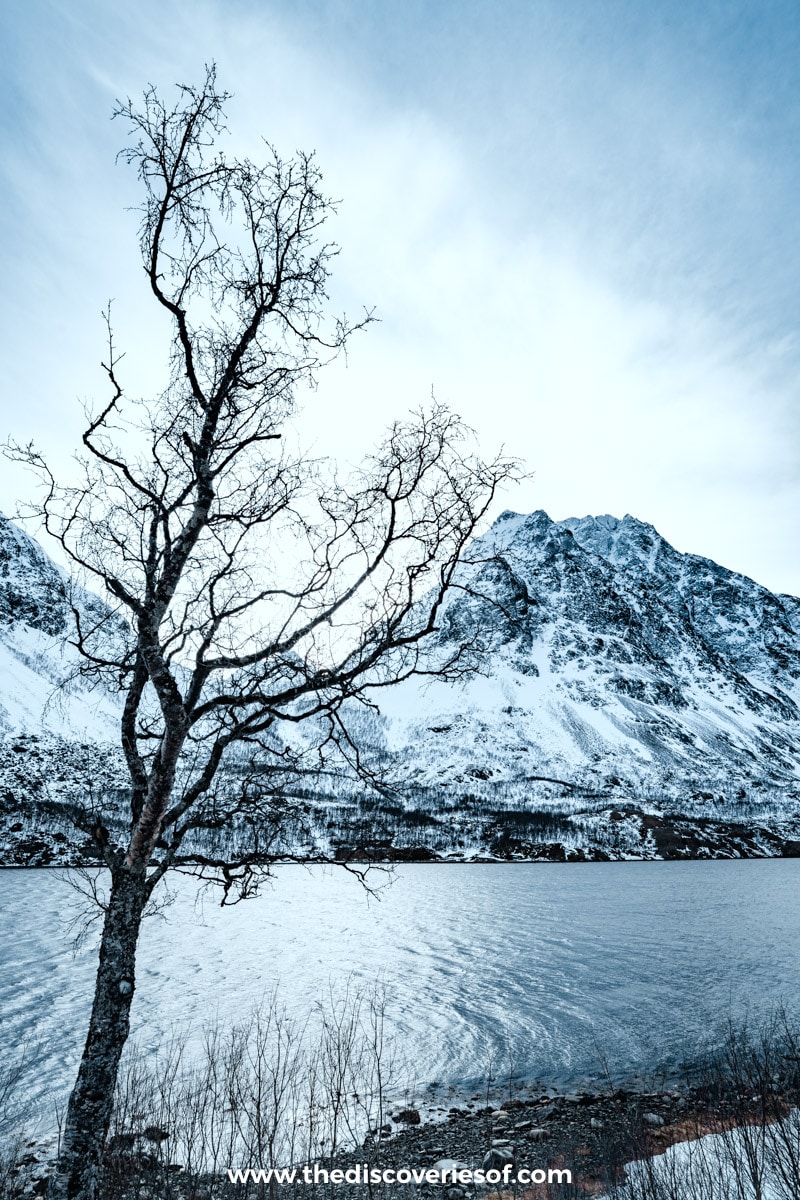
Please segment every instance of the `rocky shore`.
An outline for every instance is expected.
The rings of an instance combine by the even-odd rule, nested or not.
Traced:
[[[494,1105],[479,1095],[450,1104],[433,1102],[418,1108],[393,1108],[384,1125],[370,1131],[360,1147],[318,1162],[328,1175],[338,1170],[352,1179],[354,1168],[448,1171],[445,1183],[406,1183],[320,1182],[316,1184],[232,1184],[222,1176],[189,1177],[169,1156],[167,1134],[116,1148],[109,1161],[108,1200],[241,1200],[277,1194],[335,1197],[339,1200],[373,1200],[377,1195],[403,1200],[412,1196],[441,1200],[562,1200],[605,1196],[626,1177],[626,1166],[637,1159],[661,1154],[672,1145],[741,1124],[764,1120],[764,1111],[743,1112],[740,1097],[726,1096],[708,1082],[653,1091],[621,1088],[606,1091],[561,1093],[525,1087],[512,1097]],[[44,1198],[52,1148],[29,1143],[6,1196],[34,1200]],[[513,1179],[507,1184],[453,1183],[452,1170],[501,1170],[510,1166]],[[567,1172],[560,1182],[515,1184],[513,1174],[524,1168],[533,1173]],[[787,1112],[800,1098],[793,1090],[776,1097],[772,1119]]]
[[[700,1087],[651,1092],[620,1088],[610,1092],[521,1093],[494,1106],[476,1094],[467,1102],[421,1111],[417,1109],[396,1112],[391,1126],[373,1132],[363,1148],[372,1160],[389,1167],[432,1167],[443,1162],[455,1162],[473,1169],[513,1165],[514,1170],[547,1171],[552,1168],[569,1170],[573,1184],[525,1185],[504,1189],[513,1194],[533,1196],[598,1196],[614,1181],[622,1180],[626,1162],[690,1136],[692,1128],[708,1126],[716,1109]],[[465,1200],[497,1188],[445,1184],[446,1200]],[[364,1158],[363,1152],[340,1157],[342,1165],[351,1166]],[[423,1183],[416,1194],[440,1194],[441,1188]]]

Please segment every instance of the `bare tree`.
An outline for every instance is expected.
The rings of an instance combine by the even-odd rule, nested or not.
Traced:
[[[10,448],[11,453],[40,472],[46,485],[39,515],[83,577],[108,596],[111,608],[90,621],[76,605],[76,636],[84,671],[122,692],[121,742],[131,786],[125,836],[111,835],[101,815],[88,814],[93,845],[110,872],[93,1009],[50,1197],[94,1198],[121,1052],[128,1036],[138,934],[145,907],[165,872],[181,866],[220,876],[227,896],[246,894],[277,854],[275,839],[286,805],[286,781],[311,746],[320,754],[335,750],[358,768],[357,748],[347,732],[346,710],[371,686],[390,684],[422,671],[454,678],[466,669],[477,637],[475,630],[436,646],[437,621],[461,553],[513,463],[503,457],[486,464],[470,451],[469,430],[439,405],[391,428],[384,443],[349,483],[293,452],[282,435],[296,405],[296,395],[372,316],[353,323],[326,317],[326,284],[335,247],[319,236],[334,204],[324,195],[313,155],[283,160],[267,145],[264,166],[221,153],[225,100],[211,67],[201,87],[181,86],[172,108],[150,86],[141,104],[121,103],[114,114],[128,125],[131,138],[121,157],[136,168],[144,191],[139,245],[152,296],[171,326],[169,381],[156,398],[126,399],[108,312],[108,403],[86,419],[79,484],[62,485],[33,446]],[[203,850],[202,831],[236,828],[238,849],[216,854]]]

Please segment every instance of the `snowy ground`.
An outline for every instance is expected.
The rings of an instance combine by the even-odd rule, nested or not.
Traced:
[[[619,1191],[609,1194],[604,1200],[746,1200],[798,1200],[792,1180],[797,1178],[797,1153],[800,1148],[800,1130],[796,1111],[780,1126],[767,1131],[757,1128],[734,1129],[722,1134],[709,1134],[697,1140],[678,1143],[651,1160],[631,1164],[627,1169],[628,1181]]]

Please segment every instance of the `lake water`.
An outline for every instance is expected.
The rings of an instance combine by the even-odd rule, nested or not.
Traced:
[[[381,979],[387,987],[389,1025],[419,1081],[468,1086],[483,1081],[490,1056],[502,1073],[511,1046],[516,1076],[572,1086],[597,1078],[604,1065],[617,1078],[674,1064],[720,1033],[729,1015],[763,1015],[780,1002],[800,1013],[800,859],[671,863],[403,865],[375,901],[345,871],[283,867],[261,898],[224,910],[208,899],[198,907],[192,882],[179,880],[175,903],[144,926],[133,1014],[134,1033],[151,1046],[177,1025],[198,1030],[207,1019],[242,1020],[277,981],[287,1006],[302,1016],[328,988]],[[73,1076],[89,1011],[96,947],[90,943],[72,956],[68,926],[75,894],[58,872],[0,871],[0,1061],[8,1061],[24,1047],[30,1067],[27,1090],[42,1106],[62,1098]]]

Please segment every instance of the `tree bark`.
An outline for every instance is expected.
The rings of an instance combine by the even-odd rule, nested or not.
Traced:
[[[118,1066],[129,1032],[129,1015],[135,987],[135,962],[136,948],[143,912],[149,894],[144,869],[133,870],[123,867],[112,871],[111,890],[102,933],[94,1001],[85,1045],[76,1083],[68,1104],[62,1146],[56,1170],[48,1189],[48,1200],[99,1200],[98,1175],[112,1115]]]

